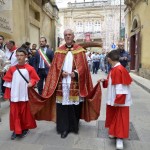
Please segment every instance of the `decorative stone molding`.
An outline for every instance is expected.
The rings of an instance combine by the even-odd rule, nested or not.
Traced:
[[[12,34],[13,30],[13,26],[12,15],[12,0],[0,0],[0,32],[4,32],[8,34]]]

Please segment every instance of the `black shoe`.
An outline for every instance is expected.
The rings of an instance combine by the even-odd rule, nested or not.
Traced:
[[[11,136],[11,140],[15,140],[17,137],[17,133],[16,135],[14,131]]]
[[[65,130],[62,134],[61,132],[61,138],[66,138],[68,134],[67,130],[66,132]]]
[[[22,138],[26,136],[29,132],[28,128],[27,130],[23,130],[21,135],[19,136]]]

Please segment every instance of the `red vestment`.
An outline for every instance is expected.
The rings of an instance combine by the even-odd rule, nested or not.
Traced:
[[[129,106],[112,106],[107,104],[106,109],[106,118],[105,127],[108,128],[109,128],[109,134],[118,138],[128,138],[129,134]],[[107,87],[107,86],[109,82],[110,77],[111,79],[111,84],[113,85],[111,86],[120,84],[128,86],[131,84],[132,80],[129,74],[125,68],[121,65],[117,65],[111,70],[108,76],[108,80],[105,81],[103,85],[104,85],[104,88]],[[116,97],[114,103],[117,104],[125,104],[125,102],[126,94],[116,94]]]
[[[30,89],[30,98],[31,110],[37,120],[41,120],[56,121],[56,91],[60,77],[61,77],[62,69],[66,54],[67,54],[68,50],[65,46],[66,45],[62,45],[57,51],[56,49],[55,55],[53,59],[49,73],[48,73],[44,89],[41,97],[32,89]],[[71,49],[72,55],[73,53],[75,67],[78,72],[78,77],[79,77],[78,81],[79,87],[79,92],[80,96],[85,98],[85,100],[82,107],[81,119],[83,119],[86,121],[96,120],[99,116],[100,115],[101,95],[101,91],[100,86],[101,85],[97,84],[94,89],[93,86],[86,58],[84,49],[78,45],[74,44],[73,48]]]
[[[18,72],[16,68],[16,66],[11,66],[13,67],[10,67],[3,79],[7,82],[5,91],[4,98],[10,99],[10,130],[15,132],[17,134],[22,134],[22,131],[26,129],[31,129],[36,128],[36,123],[34,118],[31,113],[29,104],[28,99],[23,99],[28,97],[27,94],[27,84],[22,77]],[[17,66],[20,70],[26,79],[29,75],[29,79],[30,83],[32,83],[33,87],[36,84],[39,79],[39,78],[34,69],[34,68],[27,64],[23,65],[17,65]],[[16,88],[16,85],[20,87],[23,86],[22,91],[20,91],[21,89],[15,89]],[[15,96],[14,98],[14,92],[11,92],[14,88],[17,94]],[[22,99],[18,99],[19,96]],[[16,96],[17,97],[17,101],[16,99]],[[22,94],[22,96],[19,95]],[[10,88],[9,86],[10,84]],[[15,102],[14,100],[15,98]]]

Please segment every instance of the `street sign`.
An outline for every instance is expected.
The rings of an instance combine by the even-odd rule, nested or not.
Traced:
[[[111,46],[112,49],[115,49],[116,47],[117,46],[113,43]]]

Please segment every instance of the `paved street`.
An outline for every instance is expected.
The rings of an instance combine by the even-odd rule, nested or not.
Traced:
[[[102,95],[102,100],[101,115],[98,120],[93,122],[87,123],[83,121],[80,122],[80,131],[78,135],[73,134],[69,134],[66,139],[61,139],[60,136],[56,132],[55,127],[55,123],[51,122],[47,122],[43,121],[37,122],[38,127],[30,132],[28,136],[22,139],[13,140],[15,141],[10,140],[11,133],[9,130],[9,102],[2,102],[2,121],[0,124],[0,150],[115,150],[115,141],[108,139],[106,134],[106,130],[103,125],[105,118],[105,105],[106,89],[102,89],[103,97]],[[130,121],[132,126],[131,133],[129,140],[124,141],[125,150],[150,150],[150,141],[149,143],[150,135],[150,116],[149,118],[150,110],[150,93],[149,93],[139,86],[137,84],[133,83],[131,88],[132,92],[133,102],[135,103],[131,107],[131,114]],[[98,75],[92,74],[94,85],[98,79],[106,76],[104,73],[99,71]]]

